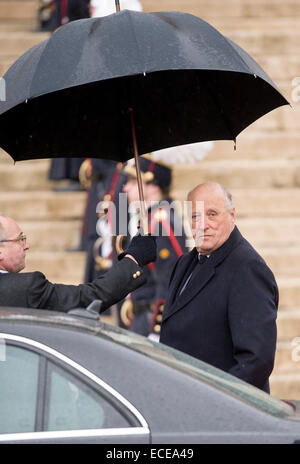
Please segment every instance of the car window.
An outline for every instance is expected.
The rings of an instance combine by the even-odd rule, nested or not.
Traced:
[[[109,428],[118,428],[129,427],[130,425],[123,415],[117,410],[115,405],[113,405],[97,391],[74,376],[66,372],[59,367],[50,362],[48,363],[47,388],[47,398],[46,417],[44,430],[50,431],[67,430],[79,430]]]
[[[39,363],[39,355],[23,348],[7,345],[1,349],[0,372],[0,433],[10,433],[33,432],[35,429],[35,425],[37,402]]]

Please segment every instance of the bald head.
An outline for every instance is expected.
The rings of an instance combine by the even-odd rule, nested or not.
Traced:
[[[222,185],[218,183],[214,182],[206,182],[198,185],[188,193],[188,200],[192,200],[190,199],[195,195],[200,194],[205,191],[209,192],[213,195],[224,197],[224,200],[228,209],[228,210],[232,210],[233,206],[232,199],[232,194]]]
[[[3,215],[0,215],[0,269],[16,273],[24,269],[25,265],[25,251],[30,248],[23,237],[23,233],[19,226],[13,219]]]
[[[206,255],[211,253],[223,245],[230,235],[234,227],[235,217],[235,209],[232,204],[232,197],[229,191],[220,184],[213,182],[206,182],[195,187],[188,195],[188,199],[192,205],[192,232],[196,247],[199,252]]]

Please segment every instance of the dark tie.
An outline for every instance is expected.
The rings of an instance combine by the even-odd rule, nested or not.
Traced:
[[[206,257],[208,256],[201,255],[197,255],[197,256],[194,262],[193,260],[194,267],[191,269],[189,274],[182,287],[178,293],[178,296],[180,296],[184,290],[185,290],[193,275],[201,265],[205,263],[208,258]]]

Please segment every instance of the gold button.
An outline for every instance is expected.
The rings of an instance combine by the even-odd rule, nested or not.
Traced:
[[[155,325],[154,328],[154,332],[159,333],[160,331],[160,325]]]
[[[139,272],[138,270],[136,273],[137,276],[140,276],[141,274],[140,270]]]
[[[156,318],[157,322],[161,322],[162,320],[162,315],[160,314],[158,314]]]
[[[136,279],[137,278],[137,274],[135,274],[137,273],[133,274],[133,278]]]

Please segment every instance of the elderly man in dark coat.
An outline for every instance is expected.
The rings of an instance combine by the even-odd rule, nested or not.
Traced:
[[[29,247],[25,236],[19,226],[13,219],[0,215],[0,306],[24,307],[46,309],[66,312],[71,309],[79,307],[86,307],[95,299],[102,300],[101,312],[125,297],[128,293],[133,291],[146,281],[142,267],[156,259],[156,243],[154,237],[137,235],[133,238],[127,251],[119,255],[120,261],[103,276],[88,284],[72,285],[55,284],[47,280],[41,272],[19,273],[25,268],[25,254]]]
[[[241,234],[235,224],[235,214],[230,193],[220,185],[215,183],[205,183],[196,187],[188,196],[192,206],[192,229],[196,247],[189,253],[184,255],[177,261],[171,277],[168,298],[164,309],[160,341],[213,365],[269,393],[269,377],[273,368],[276,345],[276,320],[278,304],[278,288],[273,274],[261,257]]]

